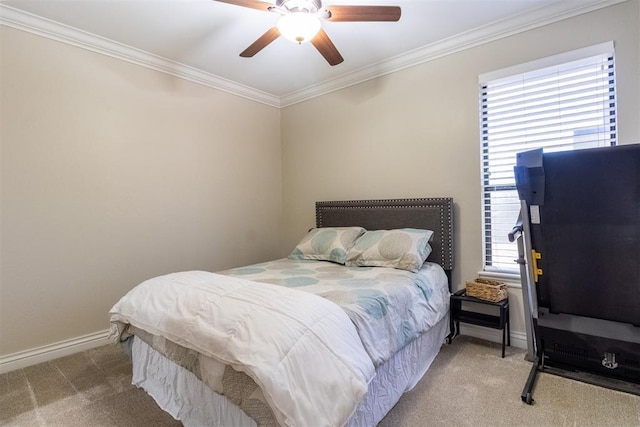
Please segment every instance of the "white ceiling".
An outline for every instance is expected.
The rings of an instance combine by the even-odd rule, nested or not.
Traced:
[[[344,63],[331,67],[310,43],[298,45],[280,37],[252,58],[241,58],[238,54],[277,22],[278,15],[210,0],[4,0],[0,5],[0,22],[4,24],[93,49],[211,85],[274,105],[287,105],[320,93],[332,90],[474,45],[622,1],[612,0],[324,0],[323,6],[335,4],[354,5],[358,4],[399,5],[403,11],[399,22],[363,23],[323,22],[323,27],[344,58]]]

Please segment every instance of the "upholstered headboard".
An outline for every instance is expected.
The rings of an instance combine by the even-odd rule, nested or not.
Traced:
[[[361,226],[368,230],[405,228],[416,228],[433,230],[434,234],[431,242],[432,252],[427,260],[441,265],[449,275],[454,266],[453,249],[453,198],[418,198],[411,199],[368,200],[316,202],[316,227]]]

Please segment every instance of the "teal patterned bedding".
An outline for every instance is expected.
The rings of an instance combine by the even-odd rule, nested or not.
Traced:
[[[377,368],[408,343],[426,331],[447,315],[449,308],[449,292],[446,274],[439,265],[427,262],[417,273],[385,267],[349,267],[325,261],[280,259],[273,261],[224,271],[220,274],[236,276],[253,281],[270,283],[294,288],[324,297],[342,307],[355,325],[365,348]]]

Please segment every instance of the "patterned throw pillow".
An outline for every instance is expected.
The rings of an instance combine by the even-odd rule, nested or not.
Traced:
[[[419,270],[431,252],[431,247],[428,243],[434,232],[430,230],[407,228],[403,229],[367,231],[358,239],[353,247],[349,250],[347,255],[346,266],[367,266],[390,267],[415,272]]]
[[[290,259],[325,260],[343,264],[345,263],[347,252],[354,244],[357,238],[361,236],[366,230],[361,227],[326,227],[322,228],[315,228],[309,231],[305,237],[297,245],[289,256]]]

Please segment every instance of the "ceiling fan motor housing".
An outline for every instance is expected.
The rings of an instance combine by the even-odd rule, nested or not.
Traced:
[[[285,9],[290,12],[317,13],[321,6],[321,0],[277,0],[276,5]]]

